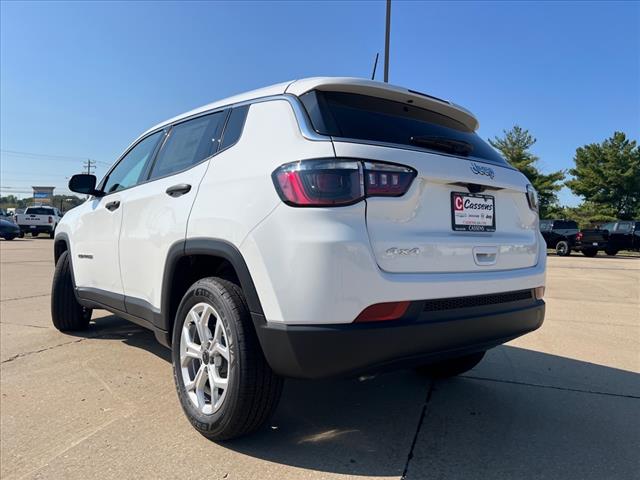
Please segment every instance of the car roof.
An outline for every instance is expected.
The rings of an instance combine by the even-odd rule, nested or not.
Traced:
[[[314,89],[347,92],[374,96],[407,103],[443,114],[461,122],[469,129],[475,131],[479,126],[479,122],[471,112],[462,107],[451,102],[416,91],[386,83],[359,78],[347,77],[314,77],[284,82],[250,91],[216,101],[176,116],[158,124],[144,132],[139,138],[143,137],[153,131],[179,121],[186,118],[220,108],[265,97],[287,93],[299,96]]]

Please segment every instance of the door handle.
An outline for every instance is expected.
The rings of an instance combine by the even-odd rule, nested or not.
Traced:
[[[187,193],[191,190],[191,185],[189,184],[178,184],[167,188],[166,191],[167,194],[172,197],[178,197]]]
[[[108,210],[113,211],[120,207],[120,201],[115,200],[117,201],[112,201],[106,204],[105,206]]]

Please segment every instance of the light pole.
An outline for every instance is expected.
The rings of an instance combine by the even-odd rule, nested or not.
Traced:
[[[391,5],[391,0],[387,0],[386,5],[386,20],[385,43],[385,51],[384,74],[384,82],[388,84],[389,62],[389,54],[390,32]]]

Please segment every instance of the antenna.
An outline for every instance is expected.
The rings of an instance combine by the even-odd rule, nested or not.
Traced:
[[[375,80],[375,77],[376,71],[379,55],[379,53],[376,53],[375,59],[374,62],[373,70],[371,78],[371,80]]]
[[[385,52],[384,75],[384,82],[388,84],[389,62],[389,53],[390,31],[391,5],[391,0],[387,0],[386,5],[386,20],[385,43]]]

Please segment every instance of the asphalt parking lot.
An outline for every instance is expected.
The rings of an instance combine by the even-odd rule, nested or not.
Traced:
[[[639,478],[640,463],[640,257],[549,257],[546,323],[538,331],[491,351],[481,364],[462,378],[433,382],[408,370],[362,379],[317,382],[287,381],[279,409],[268,426],[252,437],[222,444],[211,443],[193,430],[182,413],[174,389],[168,351],[156,343],[151,333],[102,311],[94,312],[95,324],[83,335],[65,335],[52,328],[49,315],[50,283],[53,272],[52,241],[46,238],[0,241],[1,475],[3,479],[40,478],[178,478],[244,479],[371,478],[561,478],[570,479]]]

